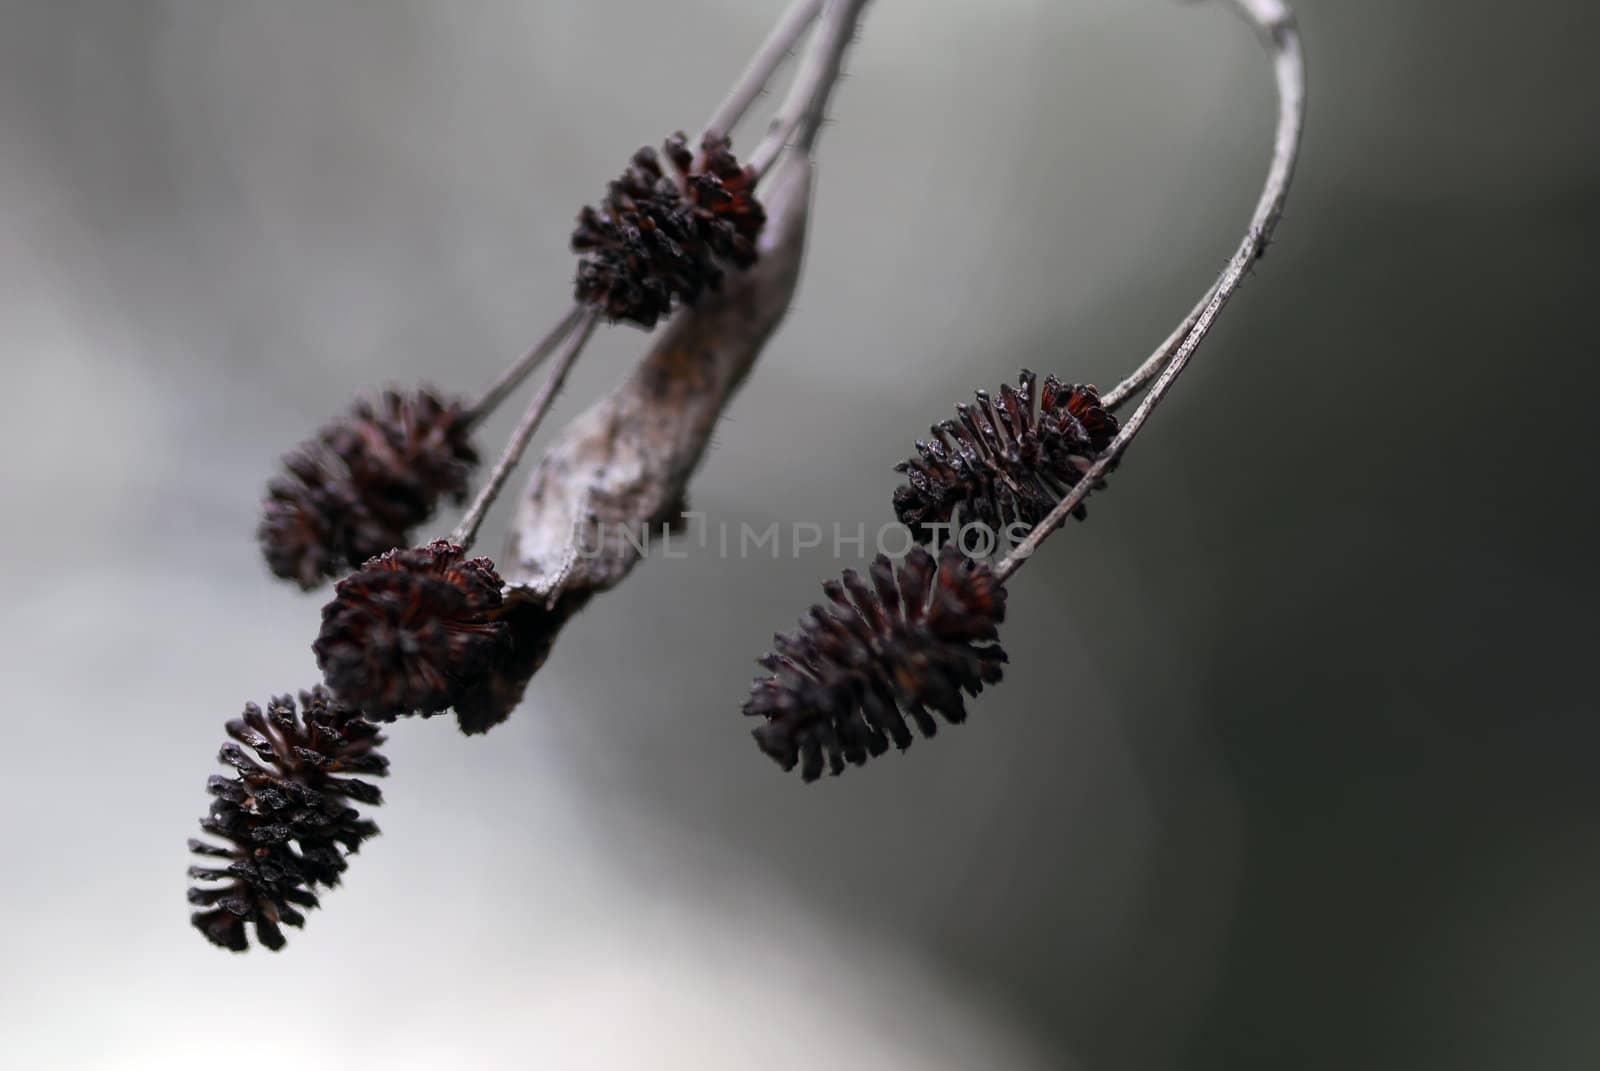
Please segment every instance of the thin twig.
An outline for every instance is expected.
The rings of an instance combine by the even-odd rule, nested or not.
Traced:
[[[732,89],[706,123],[703,136],[726,136],[741,119],[765,89],[767,83],[791,52],[795,44],[823,8],[823,0],[793,0],[760,47]]]
[[[591,309],[582,313],[577,324],[567,335],[553,367],[516,428],[490,476],[450,537],[450,542],[470,548],[489,509],[499,494],[551,406],[567,375],[590,338],[598,321],[598,314]]]
[[[575,303],[561,320],[528,352],[500,375],[468,411],[465,425],[470,429],[489,416],[522,381],[543,362],[575,326],[582,315],[582,306]]]
[[[1114,410],[1119,407],[1162,369],[1188,335],[1216,293],[1217,285],[1215,280],[1210,287],[1185,318],[1149,357],[1132,373],[1104,395],[1102,401],[1106,408]]]
[[[844,55],[854,38],[857,24],[868,0],[831,0],[823,11],[821,24],[779,112],[770,123],[767,134],[748,158],[748,167],[758,178],[768,170],[786,148],[792,147],[803,152],[810,152],[824,118],[829,98],[840,77]]]
[[[1229,0],[1257,30],[1273,61],[1279,107],[1272,159],[1264,188],[1244,239],[1217,282],[1199,314],[1152,387],[1105,450],[1050,514],[996,566],[995,573],[1002,582],[1008,579],[1067,518],[1116,461],[1179,376],[1256,259],[1262,254],[1280,218],[1297,157],[1304,119],[1305,99],[1304,58],[1292,11],[1280,0]]]

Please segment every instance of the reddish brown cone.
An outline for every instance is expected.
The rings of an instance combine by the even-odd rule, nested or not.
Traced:
[[[753,193],[754,175],[737,163],[726,139],[706,139],[702,146],[703,164],[697,168],[682,132],[668,139],[662,149],[673,170],[664,171],[657,153],[646,146],[635,154],[625,174],[612,183],[599,208],[585,206],[571,240],[573,250],[582,254],[575,282],[576,299],[597,308],[614,321],[627,320],[648,329],[673,310],[676,302],[693,306],[704,292],[720,288],[726,264],[745,269],[757,260],[756,240],[765,221],[765,212]]]
[[[1036,375],[1024,369],[1017,388],[1002,386],[997,402],[985,391],[976,392],[976,405],[957,405],[958,419],[934,426],[931,440],[916,442],[918,456],[895,466],[908,480],[893,493],[895,513],[920,541],[930,543],[950,540],[950,523],[983,525],[998,535],[1013,523],[1021,526],[1008,535],[1019,537],[1043,519],[1115,437],[1118,425],[1092,386],[1064,384],[1048,375],[1035,408]],[[1080,519],[1086,514],[1081,504],[1073,513]]]

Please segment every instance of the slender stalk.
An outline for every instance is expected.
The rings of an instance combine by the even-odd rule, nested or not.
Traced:
[[[1216,282],[1211,286],[1184,319],[1149,357],[1132,373],[1103,396],[1102,401],[1106,408],[1114,410],[1119,407],[1162,369],[1188,335],[1216,292]]]
[[[582,307],[575,303],[558,323],[530,350],[502,373],[473,405],[466,416],[466,426],[470,429],[489,416],[555,349],[582,317]]]
[[[786,59],[801,36],[814,20],[823,7],[823,0],[793,0],[773,28],[731,90],[707,122],[703,133],[707,136],[726,136],[738,123],[763,92],[767,83]]]
[[[498,496],[551,406],[565,379],[592,335],[598,321],[598,312],[587,310],[580,314],[574,327],[567,333],[551,370],[517,426],[489,477],[451,535],[449,540],[466,548],[472,544],[490,507]]]
[[[840,77],[844,55],[854,38],[856,26],[869,0],[830,0],[823,12],[821,24],[780,110],[769,125],[767,134],[748,158],[748,166],[758,178],[769,170],[785,149],[791,146],[802,152],[810,152],[824,118],[829,98]]]
[[[1068,517],[1134,439],[1199,347],[1256,259],[1262,254],[1281,216],[1296,163],[1304,121],[1305,79],[1303,52],[1292,12],[1282,0],[1229,0],[1256,29],[1273,61],[1279,106],[1273,153],[1265,185],[1245,236],[1180,343],[1146,395],[1105,450],[1056,507],[994,570],[1001,581],[1007,580]]]

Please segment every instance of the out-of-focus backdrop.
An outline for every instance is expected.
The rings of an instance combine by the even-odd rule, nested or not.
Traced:
[[[653,560],[574,622],[512,721],[476,740],[442,720],[394,726],[383,830],[282,955],[219,953],[188,928],[182,871],[224,721],[250,700],[309,685],[319,601],[269,581],[251,540],[259,494],[277,456],[369,386],[425,379],[468,394],[487,382],[568,300],[570,223],[639,145],[701,122],[779,11],[778,0],[4,0],[0,9],[0,500],[4,509],[0,659],[0,1046],[7,1066],[1130,1068],[1584,1068],[1600,1060],[1600,793],[1594,684],[1594,258],[1600,223],[1593,4],[1297,0],[1312,71],[1308,141],[1280,239],[1085,523],[1056,538],[1012,590],[1007,682],[974,705],[971,723],[836,780],[804,788],[754,751],[738,708],[770,632],[790,625],[839,565],[828,546],[793,558]],[[896,459],[957,401],[1026,367],[1109,384],[1164,336],[1234,248],[1267,162],[1273,83],[1252,35],[1222,4],[1115,0],[877,0],[823,138],[810,256],[797,306],[732,407],[692,492],[713,523],[885,521]],[[626,374],[645,337],[607,329],[565,392],[557,424]]]

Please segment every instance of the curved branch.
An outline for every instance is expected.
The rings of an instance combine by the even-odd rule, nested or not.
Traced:
[[[1304,123],[1305,80],[1303,52],[1292,12],[1282,0],[1229,0],[1257,30],[1273,62],[1279,105],[1273,153],[1264,188],[1243,240],[1151,388],[1105,450],[1058,505],[995,568],[1001,582],[1013,575],[1047,537],[1060,527],[1135,438],[1201,344],[1254,262],[1262,255],[1281,216],[1296,162]],[[1118,385],[1119,401],[1136,388]],[[1136,380],[1144,370],[1142,366],[1129,381]]]

